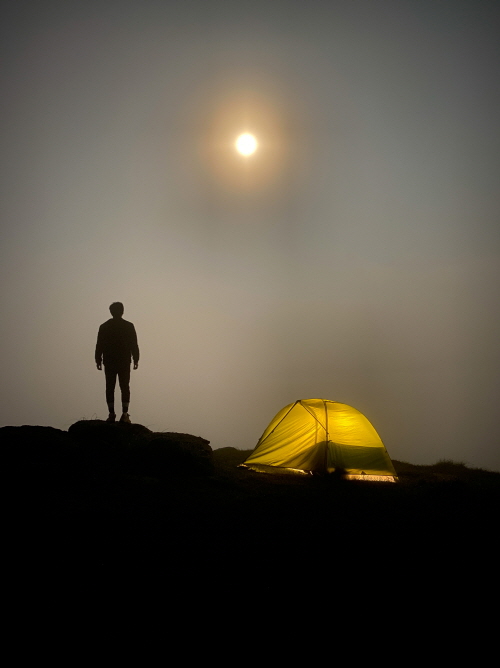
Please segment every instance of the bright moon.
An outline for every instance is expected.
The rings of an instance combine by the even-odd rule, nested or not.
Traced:
[[[239,153],[243,155],[250,155],[255,152],[257,146],[257,142],[254,136],[248,133],[240,135],[236,141],[236,147]]]

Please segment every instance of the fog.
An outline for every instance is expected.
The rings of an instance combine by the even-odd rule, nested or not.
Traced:
[[[284,405],[301,398],[319,397],[350,404],[368,416],[393,458],[423,465],[447,459],[500,470],[500,221],[498,191],[500,171],[499,9],[486,2],[194,2],[70,2],[7,2],[3,22],[1,256],[2,425],[38,424],[67,429],[75,420],[107,417],[103,375],[93,363],[97,331],[113,301],[124,302],[126,319],[135,323],[141,354],[139,369],[131,374],[131,419],[155,430],[188,432],[209,439],[213,447],[253,448],[269,421]],[[241,131],[253,132],[260,146],[248,159],[237,154],[233,142]]]

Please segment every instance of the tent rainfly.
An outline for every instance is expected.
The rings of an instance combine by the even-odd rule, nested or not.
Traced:
[[[345,477],[351,479],[376,480],[396,482],[397,475],[387,451],[375,429],[364,415],[352,407],[338,402],[320,399],[298,400],[284,407],[273,419],[259,440],[253,453],[246,460],[242,466],[258,471],[272,472],[278,469],[300,472],[342,472]]]

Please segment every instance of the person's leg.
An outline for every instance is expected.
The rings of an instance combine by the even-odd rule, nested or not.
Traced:
[[[115,412],[114,409],[114,396],[116,383],[117,371],[114,367],[105,366],[106,392],[106,401],[108,406],[109,414],[108,421],[114,421]]]
[[[130,399],[130,363],[119,368],[118,373],[119,383],[121,392],[122,404],[122,421],[126,421],[124,416],[128,416],[128,411]]]

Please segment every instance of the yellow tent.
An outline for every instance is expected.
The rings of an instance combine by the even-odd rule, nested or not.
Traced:
[[[343,471],[347,478],[373,480],[396,481],[396,473],[390,458],[377,432],[368,420],[359,411],[345,404],[321,399],[299,400],[286,406],[276,415],[262,435],[254,451],[243,464],[247,467],[259,471],[273,471],[271,467],[306,472],[324,472]]]

